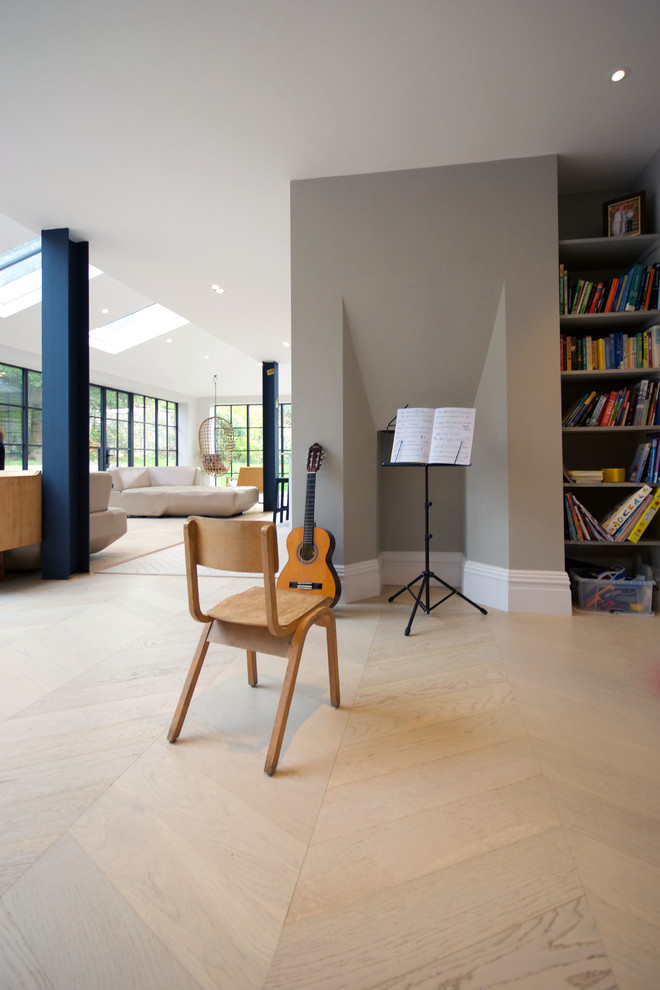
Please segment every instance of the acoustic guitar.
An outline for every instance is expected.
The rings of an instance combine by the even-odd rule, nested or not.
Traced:
[[[340,580],[332,564],[332,555],[335,545],[334,537],[327,531],[314,525],[314,512],[316,477],[324,456],[324,451],[320,444],[316,443],[309,448],[307,462],[307,482],[304,525],[292,530],[287,539],[288,560],[278,578],[277,587],[281,589],[292,589],[324,595],[332,599],[332,606],[336,605],[341,593]]]

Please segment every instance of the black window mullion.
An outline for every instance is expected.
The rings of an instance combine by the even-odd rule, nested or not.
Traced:
[[[99,468],[104,471],[108,469],[107,443],[106,422],[106,392],[105,387],[100,386],[100,410],[99,414],[101,423],[100,428],[100,434],[101,462]]]
[[[21,393],[22,411],[21,419],[22,427],[22,464],[23,470],[28,470],[29,442],[29,420],[28,405],[29,391],[28,387],[29,375],[28,369],[22,369]]]
[[[128,395],[128,462],[132,467],[134,464],[134,394],[129,392]]]

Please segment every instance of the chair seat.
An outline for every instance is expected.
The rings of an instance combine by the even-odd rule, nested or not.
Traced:
[[[241,624],[268,627],[265,591],[263,587],[254,587],[225,599],[206,611],[208,615],[215,619]],[[276,590],[278,616],[280,623],[285,626],[295,623],[310,611],[318,606],[328,604],[331,600],[326,596],[287,590]]]

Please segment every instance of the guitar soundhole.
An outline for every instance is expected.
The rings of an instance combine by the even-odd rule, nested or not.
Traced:
[[[298,547],[298,557],[301,562],[307,564],[311,563],[317,558],[318,554],[317,548],[315,544],[303,544]]]

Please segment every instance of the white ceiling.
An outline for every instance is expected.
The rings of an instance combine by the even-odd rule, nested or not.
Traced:
[[[30,235],[48,227],[69,227],[73,239],[90,241],[90,260],[106,274],[90,284],[92,327],[155,300],[190,320],[168,346],[162,338],[113,357],[92,350],[92,370],[196,396],[212,394],[215,373],[220,394],[258,394],[263,360],[279,360],[281,392],[287,389],[290,327],[289,187],[292,179],[559,154],[562,191],[628,189],[660,145],[660,3],[656,0],[332,0],[60,0],[23,0],[3,7],[0,24],[1,132],[0,177],[0,252],[15,243],[16,224]],[[0,349],[39,350],[38,306],[27,316],[0,321]],[[628,80],[616,86],[607,74],[620,63],[632,69]],[[209,290],[214,281],[226,288],[223,296]],[[111,307],[108,318],[98,315],[102,304]]]

